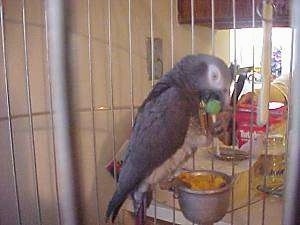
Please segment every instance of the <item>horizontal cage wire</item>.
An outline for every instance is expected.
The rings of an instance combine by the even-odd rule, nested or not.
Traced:
[[[295,15],[296,9],[300,10],[300,3],[285,0],[259,1],[171,0],[167,1],[151,0],[82,0],[78,1],[40,0],[0,1],[1,49],[0,103],[0,145],[1,149],[0,170],[0,224],[7,225],[66,225],[97,224],[142,225],[193,224],[260,225],[298,224],[296,197],[298,193],[298,161],[299,108],[297,73],[300,50],[297,44],[300,21]],[[230,73],[233,81],[228,81]],[[170,150],[170,146],[178,146]]]

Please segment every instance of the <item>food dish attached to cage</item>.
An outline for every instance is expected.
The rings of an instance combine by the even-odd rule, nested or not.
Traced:
[[[180,208],[186,218],[190,221],[196,224],[203,225],[209,225],[214,223],[222,219],[225,215],[227,211],[229,205],[230,199],[230,194],[232,189],[233,183],[233,178],[221,172],[208,170],[195,170],[197,171],[186,172],[182,172],[177,178],[178,182],[175,189],[175,195],[178,200]]]
[[[249,157],[249,153],[242,150],[236,149],[233,150],[232,147],[224,146],[223,146],[219,148],[219,152],[218,152],[213,148],[208,151],[210,155],[211,155],[217,159],[219,160],[226,161],[238,161],[247,160]]]

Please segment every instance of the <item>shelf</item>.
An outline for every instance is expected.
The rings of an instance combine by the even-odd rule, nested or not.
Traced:
[[[215,29],[233,29],[233,17],[232,0],[215,0]],[[236,0],[236,28],[245,28],[252,27],[252,0]],[[194,0],[194,21],[196,25],[199,25],[211,27],[211,0]],[[290,27],[289,10],[289,0],[274,0],[274,4],[275,8],[273,24],[274,27]],[[191,24],[191,0],[178,0],[178,20],[179,24]],[[261,19],[255,10],[255,27],[261,27]],[[261,0],[255,0],[257,6],[261,6]]]

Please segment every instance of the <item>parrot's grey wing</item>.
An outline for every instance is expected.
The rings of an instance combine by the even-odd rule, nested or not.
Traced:
[[[143,110],[138,113],[131,137],[129,145],[129,150],[127,158],[124,163],[123,168],[126,168],[128,163],[128,169],[130,170],[136,166],[139,168],[139,175],[142,171],[140,169],[145,167],[145,172],[151,172],[151,169],[156,168],[173,154],[180,148],[184,141],[187,130],[192,109],[190,106],[191,104],[181,92],[178,88],[172,87],[161,94],[158,98],[154,98],[145,105]]]
[[[147,103],[153,99],[156,98],[165,91],[172,86],[170,86],[170,83],[165,82],[161,81],[160,82],[155,85],[155,86],[148,95],[147,97],[142,104],[139,109],[139,111],[141,111],[145,108],[144,107],[146,104]]]
[[[134,190],[146,178],[151,174],[153,170],[175,153],[183,144],[188,127],[191,109],[190,108],[190,103],[177,86],[168,88],[155,98],[153,98],[143,105],[143,109],[138,113],[131,136],[127,155],[122,166],[118,182],[118,187],[108,207],[107,218],[111,215],[113,220],[122,204],[125,200],[128,194]]]
[[[135,125],[132,133],[129,145],[129,150],[128,155],[122,166],[122,168],[119,179],[119,183],[120,187],[131,190],[139,184],[144,179],[151,174],[154,169],[160,165],[172,155],[182,146],[188,128],[190,113],[189,103],[185,97],[181,94],[179,89],[172,87],[165,91],[157,98],[153,99],[146,104],[143,111],[138,114]]]
[[[135,118],[133,126],[133,131],[135,128],[137,119],[140,117],[140,112],[141,114],[144,110],[146,104],[159,97],[159,96],[170,88],[175,86],[175,84],[170,76],[167,74],[157,83],[155,85],[141,105],[138,110],[138,112]],[[129,155],[130,149],[129,147],[127,153],[125,156],[124,160],[126,160],[127,156]],[[150,106],[146,107],[149,108],[149,107]]]

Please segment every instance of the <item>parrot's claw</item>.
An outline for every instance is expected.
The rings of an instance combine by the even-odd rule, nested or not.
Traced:
[[[216,122],[211,124],[211,134],[214,136],[218,136],[232,128],[230,127],[231,123],[232,115],[232,110],[231,108],[227,108],[227,109],[223,111],[217,115],[217,119]]]
[[[152,200],[152,190],[150,187],[146,192],[142,192],[136,191],[131,195],[133,202],[134,211],[134,215],[137,216],[139,215],[140,211],[148,207],[149,207],[150,204]]]
[[[149,191],[145,192],[136,192],[132,195],[133,199],[134,211],[134,215],[136,218],[136,220],[135,224],[137,225],[141,225],[145,224],[146,213],[147,209],[149,206],[152,199],[152,191],[147,190]]]
[[[137,216],[140,210],[143,200],[144,197],[144,193],[139,192],[135,192],[132,197],[133,199],[134,215]]]
[[[217,121],[216,123],[212,124],[211,130],[211,134],[214,136],[217,136],[224,132],[224,129],[222,121]]]

